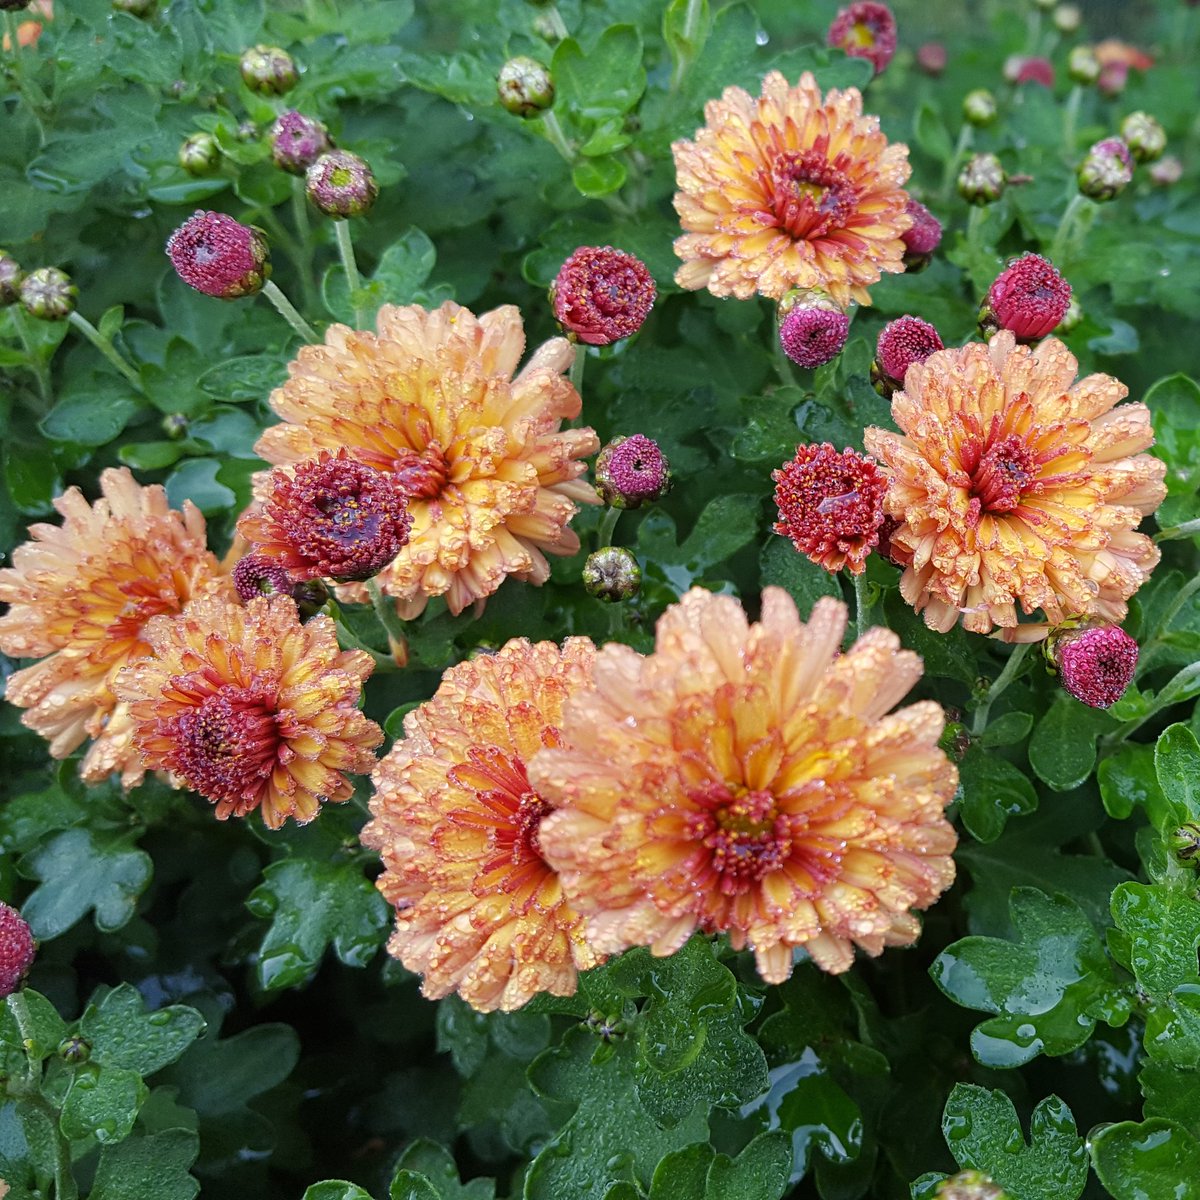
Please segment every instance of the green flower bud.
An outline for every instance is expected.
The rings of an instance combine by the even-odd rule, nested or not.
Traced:
[[[1000,199],[1006,185],[1007,175],[1001,162],[993,153],[974,154],[962,168],[957,181],[957,189],[961,197],[973,205],[986,205]]]
[[[92,1046],[88,1040],[79,1036],[73,1036],[64,1039],[59,1045],[57,1053],[62,1060],[72,1066],[86,1063],[91,1056]]]
[[[1065,335],[1076,329],[1083,319],[1084,313],[1074,292],[1065,314],[1056,329],[1056,333]]]
[[[1080,45],[1073,48],[1068,57],[1067,70],[1069,78],[1074,82],[1085,86],[1093,84],[1098,80],[1102,69],[1099,61],[1089,46]]]
[[[52,267],[37,269],[25,277],[20,286],[20,298],[25,311],[35,318],[46,320],[64,320],[74,311],[78,290],[63,271]]]
[[[221,159],[220,148],[215,138],[207,132],[202,132],[193,135],[184,141],[180,148],[178,155],[179,165],[188,173],[194,176],[205,176],[213,173],[219,166]]]
[[[1064,35],[1069,35],[1078,31],[1082,22],[1082,12],[1076,4],[1062,4],[1055,9],[1053,15],[1053,21],[1057,30]]]
[[[1077,170],[1077,179],[1081,193],[1093,200],[1101,202],[1111,200],[1121,193],[1132,179],[1132,157],[1129,149],[1120,138],[1107,138],[1093,145]]]
[[[1169,840],[1169,848],[1179,860],[1195,866],[1200,850],[1200,822],[1187,822],[1176,828]]]
[[[551,107],[554,101],[555,89],[550,72],[540,62],[525,56],[518,56],[505,63],[497,77],[497,88],[499,103],[510,113],[525,118],[531,117]]]
[[[584,586],[588,594],[607,602],[617,602],[632,599],[640,590],[641,570],[635,557],[625,548],[608,546],[589,555],[584,565],[582,575]]]
[[[963,115],[965,120],[972,125],[978,127],[988,126],[995,121],[997,114],[997,105],[994,95],[986,89],[977,89],[968,93],[963,101]]]
[[[1162,126],[1155,118],[1144,112],[1138,111],[1125,117],[1121,125],[1121,136],[1137,163],[1153,162],[1161,157],[1166,147],[1166,134]]]
[[[20,285],[24,275],[19,263],[4,250],[0,250],[0,308],[14,303],[20,298]]]
[[[165,436],[170,440],[180,440],[187,436],[189,428],[189,420],[183,413],[171,413],[163,417],[161,427]]]
[[[298,81],[298,74],[294,60],[287,52],[278,47],[260,44],[245,51],[240,59],[240,72],[244,83],[249,90],[262,95],[281,95],[291,90]]]

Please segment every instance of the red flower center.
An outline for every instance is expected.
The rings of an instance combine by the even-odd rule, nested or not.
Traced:
[[[983,512],[1006,513],[1014,511],[1020,504],[1023,492],[1035,480],[1037,468],[1033,452],[1017,435],[1010,435],[991,443],[970,472],[972,497],[978,500]]]
[[[819,150],[811,149],[798,154],[782,154],[776,160],[772,169],[772,192],[775,223],[796,240],[816,239],[835,229],[843,227],[853,212],[859,193],[847,175],[833,164]]]
[[[207,696],[197,707],[187,709],[168,722],[164,732],[175,744],[165,763],[169,769],[182,777],[189,788],[214,801],[234,802],[255,800],[276,765],[281,741],[276,722],[274,697],[262,691],[224,685],[219,692]]]
[[[725,896],[746,893],[768,873],[781,867],[793,848],[787,822],[777,814],[775,797],[768,791],[739,789],[732,791],[726,785],[711,785],[693,797],[709,811],[693,816],[693,834],[711,854],[711,867],[718,876],[717,887]]]
[[[400,487],[412,498],[433,499],[440,495],[448,479],[448,464],[438,442],[431,442],[423,451],[401,450],[393,461],[393,474]]]

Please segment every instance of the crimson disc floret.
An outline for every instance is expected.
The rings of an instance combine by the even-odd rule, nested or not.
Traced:
[[[629,437],[621,436],[615,438],[602,449],[595,463],[596,491],[605,503],[617,509],[636,508],[660,498],[669,490],[671,479],[668,461],[656,442],[641,433]]]
[[[21,986],[34,960],[36,947],[29,924],[15,908],[0,902],[0,998],[9,996]]]
[[[232,579],[239,598],[245,603],[257,596],[277,594],[292,595],[293,581],[291,575],[278,559],[253,554],[242,557],[233,568]]]
[[[779,327],[780,342],[789,359],[801,367],[814,368],[829,362],[841,352],[848,337],[850,321],[847,314],[835,306],[798,304],[787,311]]]
[[[254,294],[261,290],[271,273],[268,242],[262,230],[242,224],[225,213],[198,211],[172,234],[166,245],[166,252],[180,278],[191,287],[207,295],[222,299],[234,299]]]
[[[575,250],[559,270],[551,289],[551,300],[556,320],[572,339],[593,345],[608,345],[636,333],[642,326],[656,299],[656,285],[647,267],[636,256],[609,246],[585,247]]]
[[[917,362],[922,362],[933,353],[945,347],[934,325],[915,316],[905,315],[889,323],[880,333],[877,343],[875,360],[872,365],[872,380],[880,394],[888,396],[902,386],[908,367]]]
[[[940,244],[943,232],[941,223],[924,205],[910,198],[906,205],[906,211],[913,219],[912,226],[900,236],[905,244],[908,256],[926,257],[933,254]]]

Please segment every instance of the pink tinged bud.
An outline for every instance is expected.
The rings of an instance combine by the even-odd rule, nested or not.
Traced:
[[[226,214],[208,211],[198,211],[172,234],[166,245],[166,251],[178,275],[188,285],[209,296],[229,300],[254,294],[261,290],[271,273],[268,242],[262,230],[242,224]]]
[[[36,947],[29,925],[17,910],[0,901],[0,998],[9,996],[21,986],[34,960]]]
[[[34,271],[24,277],[20,285],[20,298],[23,308],[29,315],[42,320],[56,321],[68,318],[75,308],[79,290],[64,272],[55,267],[45,267]]]
[[[1119,95],[1124,91],[1127,81],[1129,66],[1122,62],[1109,62],[1102,66],[1097,82],[1097,88],[1104,96],[1113,97]]]
[[[1121,136],[1135,160],[1139,163],[1151,162],[1161,157],[1166,147],[1166,133],[1162,126],[1155,118],[1144,112],[1129,113],[1121,123]]]
[[[785,314],[779,329],[780,342],[789,359],[801,367],[816,368],[833,360],[843,349],[848,337],[850,322],[848,315],[839,309],[818,305],[796,305]]]
[[[1149,177],[1156,186],[1163,187],[1168,187],[1178,182],[1183,176],[1183,165],[1179,158],[1173,155],[1166,155],[1149,168]]]
[[[1005,66],[1005,77],[1016,84],[1035,83],[1053,89],[1055,79],[1053,66],[1047,59],[1039,57],[1016,57],[1009,59]]]
[[[0,250],[0,308],[12,304],[20,298],[20,287],[24,274],[17,260],[10,255],[6,251]]]
[[[344,150],[333,150],[320,156],[306,171],[306,193],[311,203],[324,214],[335,218],[342,219],[363,215],[371,209],[379,194],[378,184],[367,162],[359,156]]]
[[[1067,692],[1081,702],[1095,708],[1108,708],[1119,700],[1133,679],[1139,656],[1139,647],[1135,640],[1115,625],[1068,631],[1056,637],[1051,652],[1059,671],[1062,685]]]
[[[891,61],[897,46],[896,22],[887,5],[869,0],[860,0],[840,10],[828,29],[827,44],[831,47],[841,48],[847,55],[868,59],[872,64],[876,75],[880,74]]]
[[[1108,138],[1095,143],[1089,150],[1077,171],[1077,179],[1080,190],[1083,194],[1096,201],[1104,201],[1115,199],[1133,179],[1133,159],[1129,147],[1120,138]]]
[[[278,117],[269,133],[273,161],[276,166],[290,174],[301,175],[323,154],[334,148],[324,124],[295,110],[288,110]]]
[[[640,433],[629,437],[617,436],[600,451],[595,464],[596,491],[604,503],[618,509],[633,509],[662,498],[671,486],[669,463],[656,442]]]
[[[906,269],[912,271],[923,269],[928,263],[931,256],[939,247],[942,236],[942,225],[924,205],[910,198],[906,205],[906,213],[914,219],[911,227],[901,235],[907,251],[904,256]]]
[[[912,364],[922,362],[935,352],[944,349],[942,339],[933,325],[915,316],[905,315],[889,323],[880,333],[877,343],[875,360],[872,366],[872,381],[881,394],[888,396],[903,385],[906,372]]]
[[[1003,193],[1007,182],[1007,174],[998,157],[990,152],[972,155],[963,166],[957,180],[957,190],[962,198],[972,205],[985,205],[997,201]]]
[[[939,42],[928,42],[919,47],[916,54],[917,67],[925,74],[935,77],[940,76],[945,70],[948,59],[947,52],[943,44]]]
[[[291,576],[279,560],[251,554],[240,559],[233,568],[232,579],[239,597],[245,604],[257,596],[280,594],[291,595],[295,584]]]
[[[981,325],[986,329],[1008,329],[1021,341],[1035,341],[1049,334],[1064,318],[1071,300],[1071,287],[1050,262],[1037,254],[1027,253],[1016,260],[997,277],[989,290],[981,317]]]
[[[550,295],[555,318],[572,339],[592,345],[608,345],[636,333],[642,326],[656,299],[656,286],[648,268],[634,255],[606,246],[602,247],[580,247],[564,262],[552,285]]]

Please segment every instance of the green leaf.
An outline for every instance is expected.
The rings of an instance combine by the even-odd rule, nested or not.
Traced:
[[[816,601],[822,596],[841,597],[835,577],[798,552],[785,538],[775,535],[764,547],[760,557],[762,586],[779,586],[784,588],[796,603],[802,619],[807,620]]]
[[[987,1067],[1008,1068],[1022,1065],[1042,1053],[1058,1057],[1087,1042],[1101,1010],[1114,1022],[1128,1014],[1100,939],[1079,907],[1065,896],[1051,897],[1033,888],[1014,888],[1011,899],[1012,920],[1020,942],[977,936],[960,939],[938,955],[929,972],[945,994],[964,1007],[996,1014],[973,1030],[970,1043],[976,1059]]]
[[[39,428],[46,437],[54,441],[74,442],[85,446],[98,446],[109,442],[119,434],[139,407],[138,402],[130,397],[125,390],[98,383],[88,387],[86,391],[64,396],[39,422]]]
[[[961,1168],[974,1168],[984,1172],[1014,1200],[1045,1200],[1052,1196],[1062,1200],[1077,1200],[1087,1183],[1087,1154],[1083,1139],[1078,1136],[1072,1112],[1062,1100],[1053,1095],[1040,1102],[1033,1111],[1030,1123],[1030,1142],[1026,1144],[1013,1102],[1004,1092],[961,1083],[955,1085],[947,1101],[943,1121],[943,1132],[949,1149]]]
[[[928,101],[922,101],[918,107],[914,120],[914,134],[917,144],[928,154],[942,162],[949,160],[954,150],[952,140],[939,110]]]
[[[582,195],[592,198],[599,198],[610,194],[620,189],[626,181],[627,169],[619,159],[609,156],[583,159],[577,162],[572,170],[572,178],[576,187]]]
[[[303,1200],[372,1200],[371,1194],[352,1182],[337,1180],[327,1180],[310,1185],[303,1194]],[[431,1189],[427,1192],[409,1192],[413,1200],[425,1200],[426,1196],[431,1200],[437,1200],[437,1193]]]
[[[253,400],[266,400],[272,390],[282,384],[287,377],[286,360],[269,354],[261,353],[233,357],[206,370],[197,378],[197,386],[208,395],[227,402],[241,402]]]
[[[67,1031],[67,1026],[51,1002],[39,993],[29,988],[23,988],[22,993],[24,998],[31,1038],[26,1042],[17,1024],[13,1010],[15,1001],[12,996],[6,998],[3,1016],[0,1020],[0,1043],[36,1061],[42,1061],[54,1054]]]
[[[1113,1200],[1196,1200],[1200,1195],[1200,1141],[1171,1121],[1152,1119],[1139,1124],[1129,1121],[1105,1126],[1090,1138],[1092,1164],[1100,1181]]]
[[[151,880],[153,868],[150,856],[132,846],[132,838],[98,834],[86,829],[70,829],[55,836],[25,856],[20,863],[21,874],[41,881],[26,901],[22,911],[38,939],[52,939],[62,934],[93,909],[97,928],[104,931],[118,930],[132,918],[138,899]]]
[[[223,465],[220,460],[212,458],[194,458],[184,462],[171,473],[164,485],[172,507],[180,508],[185,500],[190,500],[204,515],[211,515],[231,508],[236,500],[235,493],[228,487],[217,481],[216,475]]]
[[[124,1140],[131,1134],[138,1112],[149,1094],[137,1071],[89,1063],[76,1069],[62,1107],[60,1122],[63,1133],[72,1140],[94,1136],[101,1145],[110,1145]]]
[[[1017,743],[1023,741],[1033,726],[1033,718],[1030,713],[1019,711],[1010,711],[999,716],[990,722],[979,739],[979,746],[986,748],[994,748]]]
[[[92,1044],[92,1060],[106,1066],[126,1068],[144,1076],[148,1076],[177,1060],[205,1029],[204,1019],[194,1008],[174,1004],[148,1013],[140,993],[129,984],[123,983],[92,998],[80,1021],[80,1033]]]
[[[255,916],[272,921],[259,950],[257,973],[261,986],[272,990],[306,983],[318,968],[331,943],[339,960],[349,966],[364,967],[380,948],[389,925],[389,909],[382,896],[354,862],[327,863],[301,858],[272,863],[263,873],[263,883],[247,898],[247,906]]]
[[[1161,526],[1170,526],[1195,516],[1195,492],[1200,481],[1200,384],[1180,372],[1159,380],[1149,388],[1144,399],[1152,415],[1156,441],[1156,453],[1169,464],[1166,479],[1168,495],[1157,515]]]
[[[395,305],[411,304],[432,273],[436,262],[436,251],[432,242],[423,231],[415,227],[410,227],[384,251],[371,280],[380,287],[383,302]]]
[[[707,1176],[705,1194],[706,1200],[778,1200],[788,1188],[792,1159],[788,1136],[780,1132],[758,1134],[734,1160],[721,1153],[715,1156]]]
[[[1108,814],[1117,819],[1126,819],[1138,805],[1144,808],[1152,824],[1159,829],[1171,816],[1167,801],[1158,782],[1155,767],[1155,750],[1151,747],[1133,743],[1124,743],[1117,753],[1106,758],[1100,764],[1097,775],[1102,800]]]
[[[184,1130],[169,1130],[152,1136],[130,1138],[115,1146],[107,1146],[102,1150],[94,1182],[88,1200],[192,1200],[200,1191],[199,1183],[187,1172],[198,1152],[198,1139],[194,1133]]]
[[[418,1139],[405,1150],[397,1164],[397,1173],[391,1184],[388,1200],[425,1200],[426,1195],[432,1200],[494,1200],[495,1183],[489,1179],[475,1179],[464,1185],[460,1181],[458,1167],[452,1155],[440,1144],[424,1139]]]
[[[643,62],[641,35],[633,25],[617,24],[607,28],[591,51],[585,54],[577,41],[569,37],[559,42],[551,62],[551,71],[556,87],[555,112],[563,111],[579,119],[598,122],[621,116],[635,106],[645,88],[646,80]]]
[[[1157,780],[1171,808],[1171,819],[1177,824],[1200,819],[1200,746],[1194,733],[1185,724],[1177,723],[1165,730],[1157,740],[1154,753],[1154,764]]]
[[[1080,785],[1089,777],[1095,764],[1097,736],[1114,725],[1114,720],[1105,714],[1089,708],[1064,693],[1056,697],[1049,710],[1038,724],[1030,741],[1028,751],[1030,764],[1038,777],[1056,791],[1068,791]]]
[[[999,837],[1011,816],[1028,814],[1037,808],[1037,794],[1030,780],[1014,764],[971,745],[959,766],[962,794],[960,814],[970,834],[980,842],[993,842]]]

